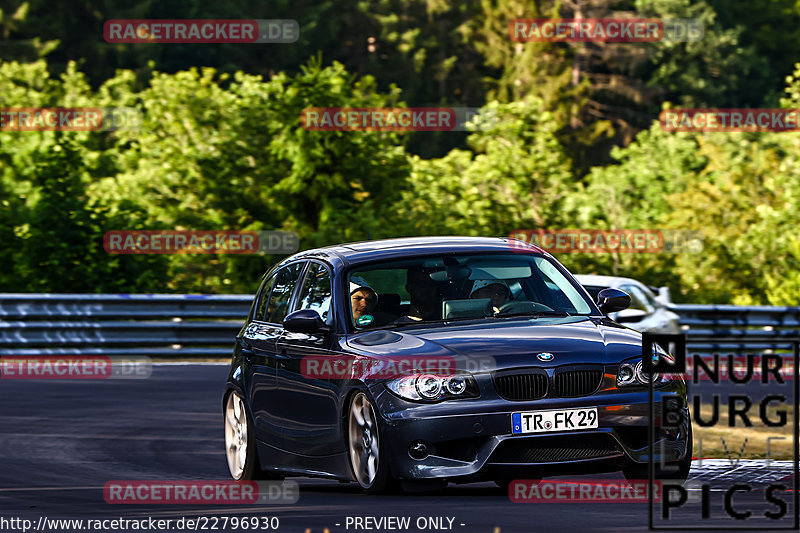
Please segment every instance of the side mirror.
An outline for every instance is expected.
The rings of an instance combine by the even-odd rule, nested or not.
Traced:
[[[285,330],[298,333],[317,333],[321,331],[326,327],[325,323],[317,312],[312,309],[302,309],[289,314],[283,319],[283,326]]]
[[[600,291],[597,298],[597,302],[600,310],[606,314],[621,311],[628,308],[631,303],[631,299],[628,294],[621,290],[613,288],[607,288]]]

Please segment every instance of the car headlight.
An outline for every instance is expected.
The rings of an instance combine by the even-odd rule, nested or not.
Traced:
[[[634,386],[647,386],[649,383],[649,375],[643,369],[643,362],[641,358],[629,360],[621,363],[618,370],[616,382],[617,387]],[[677,377],[673,374],[661,374],[655,373],[653,379],[654,386],[660,386],[672,382]],[[674,358],[660,347],[658,344],[654,344],[653,358],[655,363],[658,357],[663,357],[674,362]]]
[[[465,392],[467,387],[467,381],[465,377],[461,376],[453,376],[444,383],[448,392],[456,396],[461,394]]]
[[[628,363],[623,363],[620,367],[618,372],[617,379],[617,387],[622,386],[629,385],[634,383],[636,379],[636,374],[635,367]]]
[[[425,399],[436,399],[440,394],[445,385],[442,382],[438,377],[431,375],[422,375],[416,379],[416,388],[418,393]]]
[[[451,399],[472,398],[479,396],[477,382],[471,374],[458,374],[441,376],[430,374],[415,374],[388,380],[385,384],[388,389],[402,398],[415,401],[428,401],[432,402]]]

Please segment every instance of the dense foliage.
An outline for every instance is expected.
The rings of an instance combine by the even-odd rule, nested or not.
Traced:
[[[656,121],[663,106],[800,108],[800,71],[790,72],[800,55],[798,8],[789,1],[731,2],[669,0],[537,2],[518,0],[382,0],[374,2],[272,2],[268,15],[253,1],[222,3],[210,10],[191,0],[178,3],[141,1],[122,11],[91,0],[72,10],[40,0],[0,2],[0,107],[69,106],[138,108],[144,121],[138,130],[92,132],[0,131],[0,254],[6,261],[0,276],[0,291],[105,292],[251,292],[261,272],[277,257],[229,255],[112,255],[103,251],[103,233],[113,229],[280,229],[298,232],[303,248],[345,241],[431,234],[503,235],[520,228],[669,228],[701,231],[706,241],[703,254],[572,254],[559,257],[574,271],[630,275],[657,285],[669,285],[677,301],[800,305],[800,185],[800,136],[796,133],[668,133]],[[508,38],[508,19],[518,17],[629,14],[702,18],[706,24],[704,41],[691,43],[592,44],[514,43]],[[121,45],[102,42],[102,21],[112,18],[296,18],[303,34],[297,45]],[[324,132],[304,130],[299,119],[305,107],[365,107],[428,105],[481,106],[496,119],[469,133]],[[765,32],[772,19],[746,16],[757,7],[781,22]]]

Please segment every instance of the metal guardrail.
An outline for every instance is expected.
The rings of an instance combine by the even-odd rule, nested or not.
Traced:
[[[0,294],[0,354],[29,356],[42,355],[144,355],[152,357],[224,357],[230,355],[234,338],[247,316],[253,295],[159,295],[95,294]]]
[[[668,308],[680,316],[680,321],[694,350],[726,350],[730,352],[752,352],[770,350],[792,350],[792,342],[800,336],[800,307],[673,304]]]
[[[0,294],[0,354],[32,356],[39,355],[145,355],[153,357],[226,357],[230,355],[234,337],[242,325],[252,301],[252,295],[158,295],[96,294]],[[742,306],[673,304],[670,308],[680,316],[693,350],[725,350],[731,352],[743,352],[791,349],[791,340],[800,336],[800,307],[746,307]],[[708,342],[717,337],[721,342]]]

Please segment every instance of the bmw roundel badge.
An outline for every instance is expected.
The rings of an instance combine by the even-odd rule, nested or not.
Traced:
[[[551,361],[554,359],[554,355],[551,353],[541,353],[537,355],[537,358],[541,361]]]

